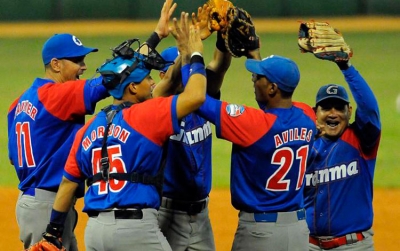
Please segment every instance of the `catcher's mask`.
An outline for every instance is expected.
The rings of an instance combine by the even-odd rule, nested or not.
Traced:
[[[166,61],[161,57],[157,51],[149,47],[146,55],[138,52],[143,45],[137,38],[125,41],[116,47],[112,49],[113,53],[113,58],[108,60],[95,71],[103,76],[103,80],[102,84],[106,87],[111,96],[117,99],[121,99],[125,88],[130,83],[140,83],[150,72],[153,69],[159,70],[163,68],[167,65],[173,64],[173,61]],[[135,52],[131,47],[134,42],[138,42],[138,48]]]

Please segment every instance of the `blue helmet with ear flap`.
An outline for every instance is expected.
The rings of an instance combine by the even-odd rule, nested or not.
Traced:
[[[118,56],[110,60],[105,63],[99,68],[97,70],[103,77],[103,84],[106,88],[110,94],[112,96],[117,99],[121,99],[123,95],[124,90],[127,85],[132,82],[139,83],[149,74],[151,70],[145,67],[143,60],[143,55],[134,51],[134,56],[131,58],[126,58]]]
[[[149,48],[147,55],[139,53],[141,46],[138,39],[132,39],[123,42],[118,46],[113,49],[113,59],[109,59],[96,70],[103,76],[103,84],[107,89],[111,96],[117,99],[121,99],[125,88],[128,84],[134,82],[139,83],[149,74],[152,69],[160,69],[164,67],[167,62],[153,49]],[[139,46],[138,50],[136,52],[130,47],[133,42],[138,42]]]

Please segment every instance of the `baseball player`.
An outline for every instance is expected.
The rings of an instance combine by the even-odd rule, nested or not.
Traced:
[[[232,104],[207,97],[205,102],[199,110],[201,115],[215,124],[217,137],[233,142],[231,161],[231,198],[232,204],[239,212],[239,222],[233,243],[232,250],[292,250],[308,250],[308,229],[305,219],[305,212],[303,202],[303,183],[307,158],[313,142],[316,129],[312,108],[305,104],[292,101],[292,95],[299,81],[300,75],[297,65],[290,59],[274,55],[260,60],[259,50],[250,51],[245,66],[252,74],[255,92],[255,98],[261,109]]]
[[[182,13],[180,27],[174,19],[175,28],[172,32],[178,44],[188,46],[182,52],[185,56],[189,55],[191,72],[187,86],[182,94],[151,99],[151,93],[154,82],[149,74],[151,69],[158,67],[161,61],[154,49],[149,50],[149,55],[143,54],[121,47],[118,56],[102,65],[98,71],[105,77],[103,83],[114,98],[113,104],[105,108],[78,132],[65,167],[64,176],[53,207],[51,219],[43,239],[59,247],[62,245],[60,238],[64,217],[75,190],[82,181],[87,180],[88,187],[85,197],[84,212],[88,213],[89,219],[85,232],[85,240],[86,250],[172,250],[160,230],[157,221],[157,211],[161,202],[162,176],[161,166],[164,144],[172,134],[179,132],[179,120],[199,107],[205,99],[206,83],[204,64],[202,56],[203,48],[198,27],[191,26],[189,31],[188,14]],[[163,9],[171,6],[172,0],[167,0]],[[176,8],[175,4],[170,8]]]
[[[168,142],[164,180],[163,195],[158,219],[160,227],[174,251],[197,250],[211,251],[215,249],[214,237],[209,217],[208,205],[211,186],[211,175],[212,135],[210,122],[206,120],[194,112],[181,119],[180,126],[180,132],[170,137]],[[207,93],[213,97],[220,98],[220,89],[224,75],[230,64],[232,57],[221,43],[221,37],[218,33],[217,44],[213,58],[206,68],[207,76]],[[160,71],[160,77],[163,78],[181,64],[183,65],[181,72],[182,77],[170,85],[184,84],[179,86],[177,92],[181,92],[186,84],[190,65],[185,58],[180,58],[167,74],[168,66]],[[178,57],[178,51],[176,47],[169,47],[162,52],[161,56],[168,61],[172,61]],[[152,94],[160,95],[159,88],[164,82],[160,82]]]
[[[307,169],[306,176],[305,200],[307,215],[307,221],[310,231],[310,250],[374,250],[372,236],[373,211],[372,207],[373,185],[373,180],[377,154],[381,132],[381,124],[377,101],[370,87],[348,59],[337,63],[348,85],[357,105],[354,122],[350,124],[350,120],[353,110],[346,89],[342,86],[335,84],[322,85],[317,94],[315,107],[317,119],[317,124],[322,136],[315,140],[312,150],[312,161]]]
[[[80,80],[79,77],[87,68],[84,60],[87,54],[98,51],[97,49],[84,46],[78,38],[71,34],[55,34],[46,41],[42,50],[42,58],[45,68],[45,76],[41,78],[36,78],[31,87],[27,90],[11,104],[8,114],[8,148],[10,162],[15,168],[19,181],[18,189],[21,191],[16,204],[16,216],[20,232],[19,237],[25,248],[41,239],[49,218],[49,209],[51,208],[62,177],[62,172],[76,132],[84,125],[85,115],[94,113],[97,102],[109,96],[104,86],[100,85],[102,77],[89,80]],[[72,207],[66,221],[64,235],[64,245],[69,250],[77,250],[77,244],[73,231],[76,221],[76,212]],[[83,195],[83,186],[74,194],[78,197]]]

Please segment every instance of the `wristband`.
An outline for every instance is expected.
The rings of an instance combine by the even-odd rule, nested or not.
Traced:
[[[350,61],[343,61],[339,62],[336,62],[336,63],[340,69],[341,70],[347,70],[351,65]]]
[[[158,45],[161,40],[156,32],[153,32],[149,38],[147,39],[146,43],[153,49],[155,49],[157,45]]]
[[[221,32],[217,32],[216,48],[222,52],[228,52],[226,47],[224,39],[223,40]]]
[[[197,74],[201,74],[206,77],[206,70],[204,64],[204,63],[195,62],[191,62],[190,71],[190,75],[189,79],[192,75]]]
[[[196,54],[196,55],[191,54],[193,55],[190,60],[191,65],[193,63],[200,63],[204,65],[204,61],[203,57]]]
[[[50,220],[50,223],[53,224],[61,226],[63,226],[67,217],[68,213],[69,212],[60,212],[54,209],[52,209]]]

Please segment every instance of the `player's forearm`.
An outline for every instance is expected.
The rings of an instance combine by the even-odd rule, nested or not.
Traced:
[[[223,52],[218,49],[215,49],[213,59],[207,66],[207,93],[212,96],[215,97],[219,92],[223,82],[224,77],[227,71],[230,66],[232,58],[231,54],[227,52]]]
[[[78,183],[71,181],[64,177],[63,178],[58,191],[52,208],[60,212],[68,212],[72,204],[76,189],[78,188]]]
[[[357,105],[357,113],[359,118],[362,118],[361,124],[365,124],[369,122],[375,125],[380,129],[380,119],[378,103],[376,98],[372,90],[364,79],[352,65],[348,70],[342,70],[346,80]]]
[[[188,83],[185,88],[183,93],[179,95],[177,103],[177,116],[179,119],[198,109],[201,106],[205,99],[206,91],[206,75],[204,63],[202,56],[196,55],[191,57],[191,67],[190,71],[191,73],[189,77]]]
[[[153,91],[153,97],[164,97],[176,94],[177,90],[179,87],[181,83],[181,58],[179,55],[178,57],[175,61],[174,65],[171,65],[168,69],[165,75],[161,81],[157,84]]]
[[[376,144],[379,142],[381,131],[381,126],[379,110],[377,101],[372,91],[366,82],[363,78],[354,67],[350,67],[350,68],[346,70],[342,70],[357,105],[357,110],[356,110],[354,126],[358,128],[356,132],[361,142],[362,147],[365,152],[368,152],[375,149]]]

